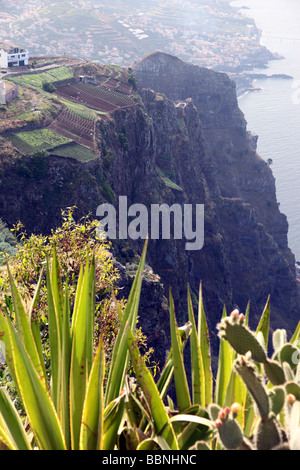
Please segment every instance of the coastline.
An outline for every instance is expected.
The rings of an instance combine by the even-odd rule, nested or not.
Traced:
[[[265,70],[269,68],[269,62],[277,60],[282,60],[286,58],[277,53],[273,53],[261,44],[262,31],[256,26],[255,19],[249,16],[249,20],[253,21],[256,27],[256,41],[260,45],[259,60],[256,56],[253,61],[240,69],[235,74],[228,71],[236,83],[237,91],[237,97],[240,98],[250,92],[256,92],[262,90],[262,87],[257,86],[253,83],[258,79],[260,80],[275,79],[293,79],[293,76],[282,74],[274,74],[270,75],[262,73],[248,73],[257,70]],[[244,10],[252,10],[247,6],[234,6],[235,1],[229,0],[229,6],[237,12]]]
[[[276,192],[281,212],[286,216],[288,225],[288,244],[295,257],[296,263],[297,279],[300,279],[300,231],[299,208],[300,197],[299,180],[300,168],[299,161],[299,102],[298,97],[300,69],[298,60],[300,41],[298,25],[300,12],[297,0],[290,0],[286,3],[281,0],[274,2],[267,0],[264,7],[260,4],[261,0],[245,0],[246,4],[250,6],[250,11],[242,10],[241,14],[254,18],[256,23],[262,31],[261,43],[273,51],[277,50],[285,59],[281,62],[270,61],[268,70],[256,70],[250,73],[246,71],[244,75],[250,75],[249,80],[255,76],[255,80],[252,85],[259,85],[263,90],[258,95],[245,89],[239,89],[237,94],[242,111],[246,117],[249,129],[253,130],[259,136],[258,153],[268,159],[272,159],[272,170],[276,183]],[[244,0],[240,0],[234,4],[242,5]],[[291,37],[299,39],[291,41]]]

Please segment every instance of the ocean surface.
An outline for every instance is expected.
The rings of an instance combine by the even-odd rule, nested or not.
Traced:
[[[255,70],[254,72],[270,74],[287,74],[292,76],[293,80],[279,79],[256,80],[255,85],[262,88],[262,90],[248,93],[239,98],[239,104],[248,124],[248,130],[259,135],[258,146],[258,152],[264,160],[272,159],[271,167],[276,181],[277,199],[280,204],[280,209],[287,217],[289,225],[288,241],[291,249],[296,257],[296,261],[300,261],[300,0],[238,0],[230,3],[234,6],[246,6],[250,9],[243,9],[242,13],[255,19],[257,27],[263,31],[261,43],[273,52],[278,52],[284,59],[269,62],[269,68],[265,70]]]

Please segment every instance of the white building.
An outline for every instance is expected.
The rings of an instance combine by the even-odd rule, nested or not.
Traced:
[[[6,68],[18,66],[24,66],[28,65],[29,53],[27,49],[18,46],[14,44],[6,43],[0,43],[0,68]]]

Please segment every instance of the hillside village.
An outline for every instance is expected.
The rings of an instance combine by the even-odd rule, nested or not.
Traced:
[[[27,66],[12,66],[2,70],[0,85],[0,111],[1,121],[0,128],[1,144],[11,146],[15,155],[31,155],[37,152],[46,152],[57,156],[77,159],[83,162],[89,161],[99,157],[100,153],[96,136],[98,121],[108,119],[110,114],[117,109],[137,106],[133,94],[133,84],[129,82],[131,77],[126,68],[109,65],[96,65],[80,60],[57,57],[45,59],[30,58]]]
[[[120,0],[116,2],[106,2],[78,0],[50,3],[39,0],[21,1],[17,3],[12,0],[7,0],[0,13],[1,41],[6,39],[16,41],[30,49],[32,56],[48,56],[55,55],[79,57],[101,63],[111,63],[127,66],[131,66],[146,54],[158,50],[175,55],[187,62],[211,68],[216,68],[235,73],[240,71],[246,65],[258,61],[265,61],[264,52],[259,43],[259,32],[252,21],[242,16],[238,11],[231,8],[226,0],[173,1],[171,9],[168,1],[148,1],[146,7],[143,2],[130,1],[130,8],[124,8],[125,4]]]

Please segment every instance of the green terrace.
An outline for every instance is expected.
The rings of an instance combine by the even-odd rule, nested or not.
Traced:
[[[72,140],[56,133],[48,129],[39,129],[31,131],[23,132],[18,132],[9,137],[9,139],[17,149],[21,152],[25,154],[29,154],[33,153],[37,151],[47,150],[72,142]]]
[[[48,82],[53,83],[59,81],[71,79],[74,78],[68,67],[64,66],[56,68],[39,73],[30,74],[26,74],[19,76],[13,77],[7,77],[7,80],[13,81],[15,83],[21,86],[34,88],[35,89],[42,90],[43,84]]]
[[[30,155],[40,151],[47,151],[53,155],[72,158],[82,162],[86,162],[97,158],[97,155],[90,149],[76,143],[70,138],[61,135],[47,128],[45,129],[41,129],[23,132],[18,132],[6,138],[24,155]]]

